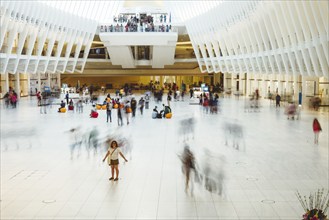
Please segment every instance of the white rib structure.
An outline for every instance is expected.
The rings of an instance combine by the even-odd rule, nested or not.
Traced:
[[[329,1],[324,0],[260,1],[163,1],[163,10],[169,12],[172,16],[185,24],[193,46],[201,71],[205,73],[217,72],[239,74],[273,74],[313,76],[328,78],[329,56],[328,48],[329,38],[328,29]],[[97,28],[98,22],[111,20],[115,14],[119,13],[125,1],[60,1],[35,2],[29,1],[1,1],[1,22],[0,45],[1,73],[47,73],[82,72]],[[83,51],[83,56],[79,55]]]
[[[311,1],[297,0],[299,1],[230,1],[215,5],[212,9],[198,16],[192,17],[185,22],[200,68],[201,72],[218,72],[240,74],[244,73],[263,74],[282,74],[324,77],[328,79],[328,66],[329,62],[328,47],[329,38],[328,31],[328,18],[329,12],[328,1],[317,0]],[[198,1],[198,4],[191,2],[191,7],[181,7],[185,2],[175,3],[176,9],[180,8],[185,18],[192,14],[196,14],[198,9],[209,5],[207,1]]]
[[[0,57],[1,61],[0,70],[1,74],[8,73],[14,74],[19,73],[47,73],[82,72],[96,31],[97,25],[96,21],[71,14],[39,2],[27,1],[1,1],[1,22],[0,45],[1,50]],[[85,52],[80,59],[79,56],[82,51]]]

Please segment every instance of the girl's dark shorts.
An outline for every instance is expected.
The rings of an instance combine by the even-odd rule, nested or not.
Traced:
[[[119,164],[119,160],[118,159],[116,160],[111,160],[110,165],[118,165]]]

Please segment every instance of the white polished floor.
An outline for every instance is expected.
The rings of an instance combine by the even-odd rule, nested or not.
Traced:
[[[68,112],[64,114],[57,113],[57,106],[53,106],[46,114],[41,114],[34,98],[22,99],[17,109],[5,109],[2,103],[1,113],[1,219],[301,219],[303,211],[295,195],[296,190],[305,195],[322,188],[328,189],[328,112],[316,112],[303,109],[300,120],[287,120],[283,107],[277,111],[267,100],[263,100],[260,112],[246,112],[244,108],[245,101],[228,98],[221,99],[221,112],[215,115],[206,114],[199,105],[190,105],[186,102],[172,102],[173,118],[169,120],[163,119],[151,120],[151,111],[155,104],[152,100],[150,109],[145,111],[143,117],[138,113],[128,126],[118,127],[114,110],[112,123],[106,123],[105,111],[99,111],[100,115],[98,119],[89,118],[90,106],[85,106],[83,114]],[[224,174],[224,187],[221,195],[206,190],[202,185],[195,183],[193,192],[185,193],[184,177],[181,168],[181,163],[177,155],[181,153],[184,145],[180,130],[180,120],[192,116],[197,120],[194,138],[187,141],[194,153],[199,164],[207,162]],[[79,153],[77,149],[71,154],[70,145],[72,141],[69,130],[76,126],[84,133],[95,126],[99,131],[101,137],[113,132],[128,137],[133,144],[131,155],[126,155],[129,162],[125,163],[120,159],[120,178],[118,182],[109,181],[110,170],[107,164],[102,162],[105,152],[106,146],[101,146],[97,152],[89,151],[83,145]],[[223,128],[226,122],[233,122],[243,127],[245,145],[238,150],[225,145],[225,133]],[[313,144],[312,122],[314,117],[318,117],[323,129],[317,146]],[[206,157],[205,152],[210,152],[211,156]]]

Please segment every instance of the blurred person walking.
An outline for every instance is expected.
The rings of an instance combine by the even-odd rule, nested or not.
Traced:
[[[122,126],[123,124],[122,113],[123,109],[123,105],[119,102],[117,102],[118,106],[117,111],[118,125],[118,126]]]
[[[106,107],[107,111],[106,110],[107,114],[107,123],[109,118],[110,118],[110,122],[112,122],[111,112],[113,107],[113,104],[111,100],[106,103]]]
[[[186,145],[184,148],[182,155],[181,154],[180,158],[182,162],[182,170],[184,175],[185,173],[185,192],[187,193],[189,186],[191,171],[194,171],[195,173],[195,158],[193,153],[190,149],[189,146]],[[192,190],[193,192],[193,188],[192,186]]]
[[[39,90],[36,95],[37,97],[38,102],[37,105],[40,106],[41,104],[41,100],[42,98],[41,93]]]
[[[168,106],[170,106],[170,102],[172,99],[171,95],[172,94],[168,93],[167,100]]]
[[[47,109],[46,109],[48,105],[48,98],[45,96],[43,96],[41,100],[40,107],[40,113],[42,114],[44,114],[42,113],[47,114],[47,110],[46,112]]]
[[[82,100],[81,99],[76,103],[77,106],[77,110],[75,110],[79,112],[77,113],[83,113],[83,109]]]
[[[69,95],[68,90],[65,96],[65,100],[66,98],[67,105],[69,105]]]
[[[141,97],[138,104],[139,104],[141,115],[143,115],[144,104],[145,100],[144,101],[143,97]]]
[[[124,110],[127,121],[127,125],[129,125],[129,123],[130,113],[132,112],[131,105],[129,100],[127,100],[124,106]]]
[[[112,141],[106,155],[105,156],[103,160],[103,163],[108,157],[108,163],[110,167],[111,165],[111,177],[108,179],[111,180],[117,181],[119,176],[119,155],[126,161],[124,162],[128,162],[128,161],[122,153],[122,152],[119,147],[118,149],[118,144],[115,140],[113,141]],[[115,174],[115,179],[114,177]]]
[[[276,98],[276,108],[279,107],[280,107],[281,96],[277,93]]]
[[[189,91],[190,93],[190,97],[191,99],[194,95],[194,92],[192,88],[191,87]]]
[[[131,105],[132,113],[132,117],[135,117],[136,113],[137,103],[136,99],[133,97],[131,100]]]
[[[150,97],[147,93],[145,97],[145,109],[149,109],[149,105]]]
[[[313,126],[311,127],[313,127],[314,137],[314,144],[318,144],[319,134],[320,131],[322,131],[322,129],[320,124],[318,120],[316,119],[318,118],[314,118],[313,122]]]
[[[18,99],[17,93],[13,90],[10,94],[10,101],[13,108],[16,108]]]

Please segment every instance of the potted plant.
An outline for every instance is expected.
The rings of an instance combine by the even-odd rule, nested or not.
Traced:
[[[320,190],[320,188],[317,192],[313,193],[312,192],[308,198],[308,200],[306,196],[301,196],[299,192],[296,193],[298,199],[305,212],[302,216],[304,220],[328,220],[327,216],[325,214],[328,209],[329,205],[329,189],[325,194],[324,189]]]

